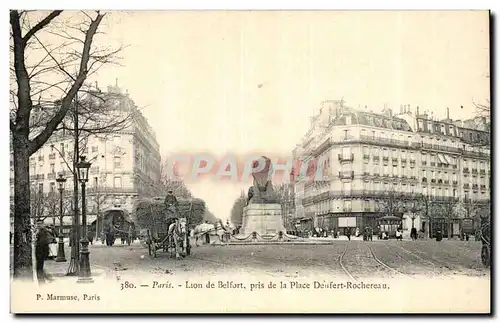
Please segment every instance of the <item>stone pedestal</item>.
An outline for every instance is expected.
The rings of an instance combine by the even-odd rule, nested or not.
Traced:
[[[281,232],[286,233],[286,230],[284,226],[281,211],[281,204],[250,204],[243,209],[243,217],[242,226],[240,230],[240,236],[247,236],[255,232],[261,236],[273,236]]]

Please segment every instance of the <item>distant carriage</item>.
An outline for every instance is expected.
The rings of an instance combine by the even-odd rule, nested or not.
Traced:
[[[96,238],[103,234],[105,242],[107,246],[113,246],[117,237],[122,238],[129,246],[136,236],[136,226],[129,212],[125,209],[117,205],[104,211],[100,217],[91,223],[89,231]]]
[[[388,215],[377,219],[377,226],[378,228],[377,233],[379,237],[380,240],[384,231],[387,234],[388,238],[395,238],[396,236],[396,232],[402,225],[402,218],[396,216],[392,216]]]

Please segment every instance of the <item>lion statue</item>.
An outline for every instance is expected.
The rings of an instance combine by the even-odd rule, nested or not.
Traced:
[[[273,187],[270,177],[273,173],[273,169],[271,160],[263,155],[259,160],[253,162],[253,169],[257,169],[258,163],[264,163],[264,168],[257,172],[252,172],[253,182],[253,186],[250,187],[248,193],[247,205],[252,203],[261,204],[266,204],[277,203],[277,198],[275,193]]]

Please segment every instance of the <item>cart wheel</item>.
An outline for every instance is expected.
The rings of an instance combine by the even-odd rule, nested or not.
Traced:
[[[482,262],[484,266],[489,267],[490,265],[490,251],[488,246],[483,244],[481,252],[481,256]]]

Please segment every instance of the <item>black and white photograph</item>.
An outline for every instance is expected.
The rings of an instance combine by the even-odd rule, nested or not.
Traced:
[[[291,314],[306,313],[355,314],[359,313],[420,314],[491,313],[492,224],[491,77],[490,45],[491,13],[486,10],[345,11],[337,10],[13,10],[9,10],[10,54],[9,113],[10,186],[10,313],[216,313]]]

